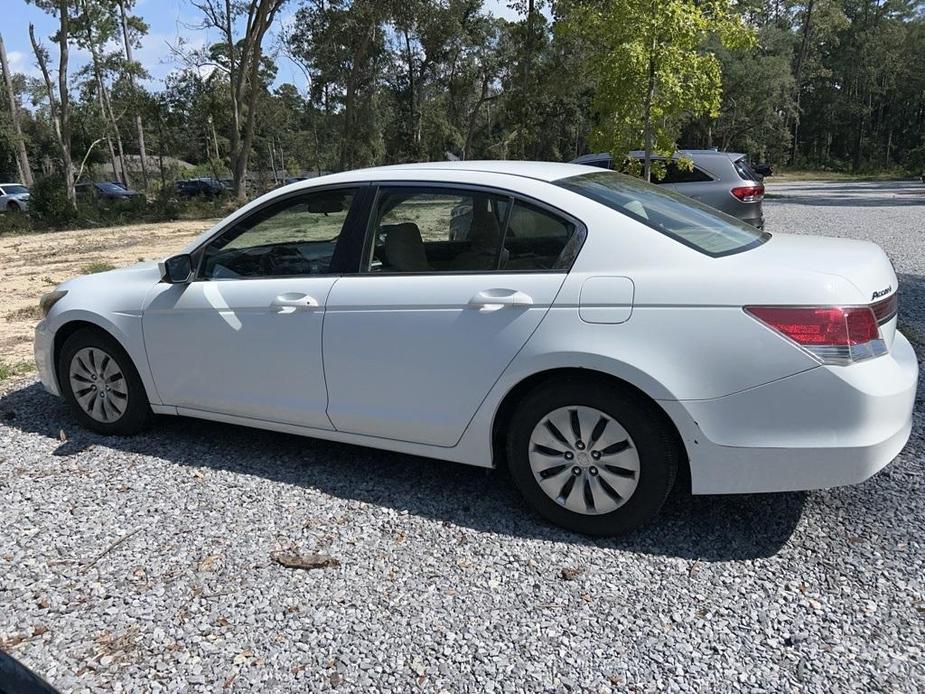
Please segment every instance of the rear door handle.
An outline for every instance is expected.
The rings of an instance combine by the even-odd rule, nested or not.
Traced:
[[[475,306],[485,309],[497,309],[506,306],[528,306],[533,305],[532,297],[521,291],[503,288],[494,288],[492,289],[482,290],[470,299],[469,304]]]
[[[271,303],[270,307],[274,312],[287,314],[299,311],[309,310],[320,307],[318,301],[308,294],[293,292],[278,295]]]

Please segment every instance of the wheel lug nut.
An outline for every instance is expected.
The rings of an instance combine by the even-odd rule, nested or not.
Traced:
[[[594,460],[599,460],[601,457],[601,453],[598,451],[592,451],[591,455]]]
[[[581,440],[577,441],[575,445],[578,450],[584,450],[585,446],[585,445]]]
[[[574,454],[570,452],[565,452],[564,456],[565,460],[571,461],[574,457]]]
[[[572,469],[572,473],[575,477],[581,475],[582,469],[578,466],[574,466]]]
[[[591,466],[589,469],[589,473],[593,476],[595,476],[598,474],[598,470],[595,466]]]

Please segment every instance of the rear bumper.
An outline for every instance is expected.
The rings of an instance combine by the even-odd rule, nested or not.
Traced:
[[[764,229],[764,220],[762,206],[761,202],[751,203],[740,203],[736,201],[736,206],[734,215],[744,222],[760,229]]]
[[[904,336],[898,332],[889,355],[845,367],[819,367],[755,388],[713,400],[661,402],[680,428],[690,460],[693,493],[699,494],[770,492],[818,489],[862,482],[890,463],[903,448],[910,436],[918,376],[918,362],[914,351]]]

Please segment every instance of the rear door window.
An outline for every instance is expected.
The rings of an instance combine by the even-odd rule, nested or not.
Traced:
[[[672,184],[693,183],[708,182],[713,180],[711,176],[698,167],[687,168],[678,164],[679,163],[673,161],[667,164],[666,175],[657,183]]]
[[[373,239],[365,271],[389,273],[421,273],[498,271],[509,198],[477,190],[434,187],[389,187],[380,190],[372,223]]]

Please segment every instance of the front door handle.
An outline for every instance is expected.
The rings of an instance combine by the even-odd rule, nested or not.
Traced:
[[[521,291],[503,288],[494,288],[480,291],[470,299],[469,304],[475,306],[485,309],[497,309],[506,306],[528,306],[533,305],[532,297]]]
[[[319,307],[318,301],[308,294],[293,292],[278,295],[271,303],[270,307],[274,312],[287,314],[299,311],[314,309]]]

